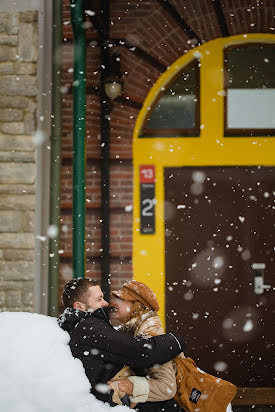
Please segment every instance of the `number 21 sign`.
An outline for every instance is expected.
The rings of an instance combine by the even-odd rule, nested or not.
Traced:
[[[141,165],[140,168],[140,230],[141,234],[155,234],[155,165]]]

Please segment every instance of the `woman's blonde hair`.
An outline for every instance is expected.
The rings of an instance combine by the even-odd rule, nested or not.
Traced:
[[[157,316],[157,313],[151,309],[147,307],[142,303],[138,301],[133,301],[133,304],[128,317],[126,323],[121,329],[125,332],[131,333],[134,335],[137,330],[144,320],[144,316],[146,315],[146,318]],[[132,319],[136,319],[134,323],[126,324]]]

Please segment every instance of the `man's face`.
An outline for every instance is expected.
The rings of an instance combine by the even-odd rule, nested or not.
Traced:
[[[104,299],[103,293],[100,287],[101,286],[91,286],[90,288],[89,286],[88,297],[86,303],[87,308],[86,310],[90,309],[95,310],[99,308],[106,307],[110,306],[108,305],[110,304],[106,301]]]
[[[102,290],[101,290],[100,286],[89,286],[85,301],[81,302],[76,302],[74,303],[74,307],[75,309],[79,309],[83,311],[94,310],[104,307],[108,307],[110,305],[104,299]]]
[[[131,311],[133,304],[133,302],[116,298],[112,301],[112,318],[117,320],[122,323],[126,323],[129,318],[129,315]]]

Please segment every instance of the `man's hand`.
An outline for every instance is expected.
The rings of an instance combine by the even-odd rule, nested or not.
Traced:
[[[133,393],[133,385],[131,381],[127,379],[122,379],[124,380],[121,380],[114,382],[109,381],[108,383],[111,389],[115,390],[116,388],[117,390],[117,385],[120,392],[123,392],[129,395],[132,395]]]

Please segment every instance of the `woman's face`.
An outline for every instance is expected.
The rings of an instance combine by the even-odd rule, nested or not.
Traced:
[[[129,315],[131,311],[133,304],[133,302],[116,298],[112,301],[111,305],[112,307],[112,317],[122,323],[126,323],[129,318]]]

